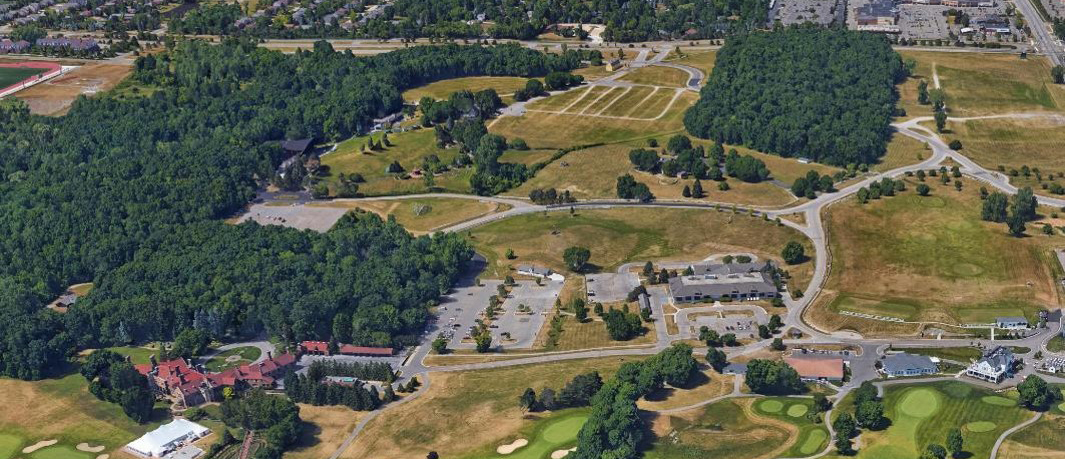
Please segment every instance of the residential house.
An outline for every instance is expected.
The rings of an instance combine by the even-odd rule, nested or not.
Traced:
[[[770,262],[755,263],[701,264],[689,266],[693,274],[674,277],[669,279],[669,287],[673,300],[677,303],[694,302],[706,299],[715,300],[755,300],[779,297],[779,293],[774,277],[775,268]]]
[[[906,353],[897,353],[886,356],[881,362],[881,370],[887,377],[898,377],[927,375],[938,373],[938,366],[930,357]]]
[[[1006,347],[999,346],[987,352],[977,361],[968,367],[965,374],[971,377],[995,383],[999,383],[1006,378],[1012,377],[1016,359],[1012,352]]]
[[[784,358],[785,363],[786,363],[797,371],[801,379],[805,381],[842,381],[844,377],[844,362],[842,358],[833,357],[793,356]]]
[[[607,62],[606,67],[607,72],[614,72],[619,70],[623,68],[624,64],[621,59],[615,58]]]
[[[30,47],[30,43],[24,40],[14,41],[7,39],[3,39],[5,40],[0,41],[0,54],[19,53],[23,53]]]

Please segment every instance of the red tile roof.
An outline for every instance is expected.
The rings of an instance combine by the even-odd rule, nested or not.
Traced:
[[[362,355],[387,356],[392,356],[394,352],[392,348],[355,346],[346,344],[340,346],[339,351],[341,354]]]

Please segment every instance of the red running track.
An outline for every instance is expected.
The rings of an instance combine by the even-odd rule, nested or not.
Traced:
[[[16,63],[0,63],[0,68],[22,68],[45,69],[45,72],[28,78],[4,88],[0,88],[0,95],[11,89],[19,87],[29,81],[48,78],[62,71],[59,64],[48,62],[18,62]]]

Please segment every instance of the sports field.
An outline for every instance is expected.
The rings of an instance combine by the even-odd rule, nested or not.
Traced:
[[[510,266],[526,263],[542,264],[561,272],[567,272],[562,259],[562,252],[569,246],[586,246],[591,252],[590,265],[592,270],[611,271],[624,263],[652,260],[700,260],[713,253],[752,252],[768,259],[778,259],[780,251],[790,239],[806,243],[806,238],[793,229],[754,217],[726,211],[648,208],[644,209],[624,209],[580,210],[573,216],[564,211],[524,215],[495,222],[472,230],[470,237],[477,251],[489,260],[487,276],[502,276],[510,272]],[[789,267],[797,285],[805,285],[811,261]],[[507,261],[505,254],[508,249],[515,251],[516,259]],[[813,250],[808,246],[805,253],[812,254]]]
[[[917,74],[925,77],[929,84],[929,89],[934,88],[932,68],[933,64],[946,94],[949,113],[956,116],[965,116],[1033,111],[1060,111],[1065,105],[1065,88],[1052,84],[1049,61],[1042,57],[1032,57],[1024,61],[1011,54],[937,53],[901,51],[903,58],[914,58],[918,61]],[[908,115],[913,116],[921,113],[911,108],[907,108]],[[910,90],[903,90],[902,95],[905,101]]]
[[[310,204],[316,207],[336,207],[352,209],[361,209],[378,214],[383,218],[393,217],[411,233],[417,235],[425,234],[444,227],[491,213],[499,212],[509,209],[509,205],[474,199],[450,198],[423,198],[421,199],[391,200],[337,200]]]
[[[28,67],[11,67],[4,65],[0,65],[0,89],[4,89],[8,87],[16,84],[33,76],[43,73],[48,70],[44,68]]]
[[[882,431],[862,431],[862,444],[856,457],[860,459],[888,459],[917,457],[928,443],[944,444],[947,433],[952,428],[960,428],[964,439],[964,449],[975,459],[987,458],[995,441],[1003,431],[1029,418],[1033,414],[1017,406],[1014,400],[996,395],[990,391],[957,381],[950,381],[916,385],[890,386],[884,391],[885,417],[891,420],[891,425]],[[834,413],[853,412],[853,397],[847,397],[837,405]]]
[[[597,370],[605,381],[622,363],[641,359],[637,357],[612,357],[599,359],[567,361],[455,373],[432,373],[430,386],[425,393],[406,403],[390,408],[387,413],[370,421],[356,440],[340,457],[354,459],[390,457],[424,457],[428,450],[437,451],[441,457],[465,457],[472,454],[492,452],[500,445],[508,444],[520,435],[531,435],[540,419],[549,419],[548,415],[540,414],[528,420],[519,408],[518,398],[527,386],[539,393],[545,386],[557,390],[578,374]],[[526,436],[531,444],[534,438]]]
[[[649,86],[611,87],[593,84],[576,88],[565,93],[552,96],[529,104],[525,115],[503,117],[489,124],[490,132],[510,138],[524,138],[532,148],[563,148],[600,143],[613,143],[629,140],[638,140],[680,132],[684,129],[682,121],[684,111],[698,98],[696,94],[681,89]]]
[[[812,405],[812,401],[805,399],[773,397],[761,399],[746,398],[740,399],[727,399],[693,411],[656,419],[654,429],[657,439],[645,455],[648,459],[699,458],[704,457],[726,457],[732,459],[751,459],[773,457],[803,457],[812,455],[823,449],[828,439],[828,434],[823,425],[814,424],[804,417]]]
[[[836,314],[841,311],[880,315],[910,321],[933,321],[951,324],[992,322],[995,316],[1025,315],[1033,321],[1042,304],[1057,304],[1057,294],[1054,284],[1054,262],[1050,248],[1056,240],[1042,235],[1018,239],[1008,235],[1004,225],[981,221],[978,187],[970,180],[961,193],[932,179],[927,181],[933,190],[931,196],[919,198],[914,191],[915,183],[911,182],[901,195],[879,199],[862,206],[851,198],[830,208],[825,219],[833,256],[833,263],[824,300],[817,303],[806,317],[828,329],[852,328],[865,333],[898,333],[900,325]],[[900,326],[915,334],[919,326]]]

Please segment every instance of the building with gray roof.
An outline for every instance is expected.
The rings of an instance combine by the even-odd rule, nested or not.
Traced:
[[[1012,376],[1016,360],[1011,350],[1005,347],[999,346],[987,352],[977,361],[969,366],[966,371],[966,375],[979,379],[995,383],[999,383],[1003,380]]]
[[[779,293],[773,278],[774,268],[769,262],[757,263],[702,264],[689,266],[693,274],[670,278],[669,285],[672,299],[677,303],[694,302],[705,300],[755,300],[779,297]]]
[[[1029,323],[1025,317],[996,317],[995,322],[997,328],[1008,329],[1025,329],[1029,327]]]
[[[889,377],[897,377],[914,376],[934,374],[938,372],[938,366],[930,357],[906,353],[897,353],[886,356],[881,362],[884,374]]]

